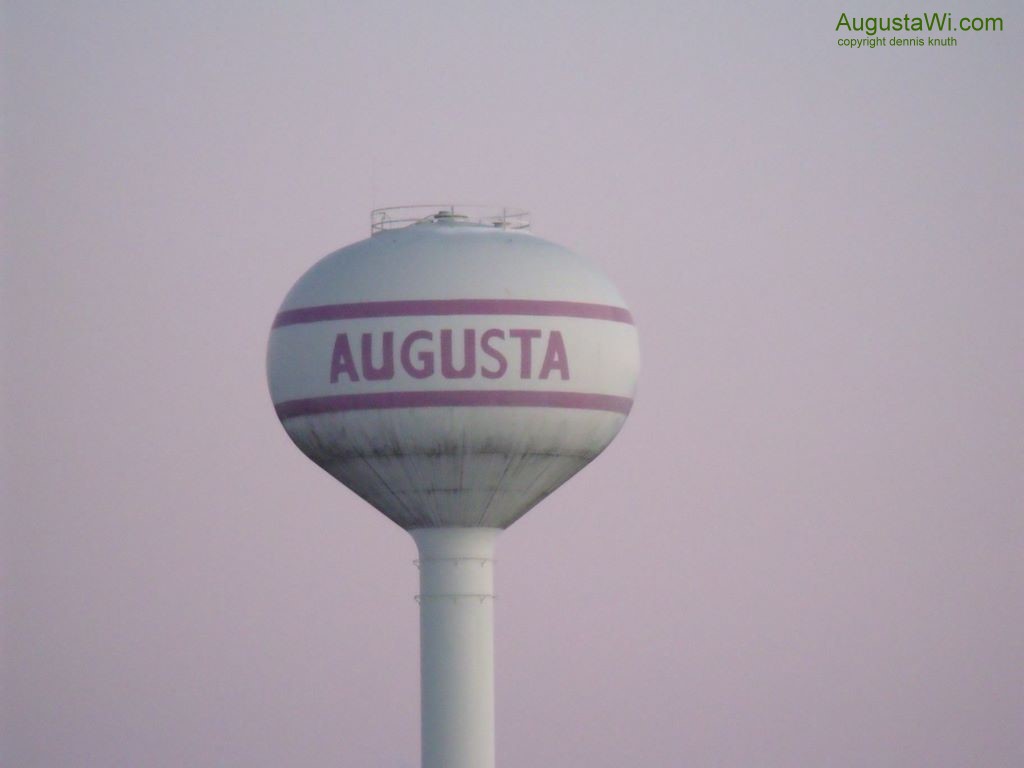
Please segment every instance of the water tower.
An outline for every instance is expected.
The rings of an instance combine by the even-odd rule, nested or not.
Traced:
[[[525,212],[433,206],[373,211],[370,237],[326,256],[303,275],[287,295],[273,323],[268,352],[268,378],[273,403],[286,432],[303,453],[412,535],[419,549],[421,653],[422,758],[423,768],[494,768],[493,555],[497,535],[596,457],[616,435],[630,410],[638,371],[638,341],[631,315],[611,281],[589,260],[529,233]]]

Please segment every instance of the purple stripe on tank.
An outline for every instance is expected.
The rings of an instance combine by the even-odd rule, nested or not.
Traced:
[[[338,395],[291,400],[274,404],[280,420],[294,417],[346,411],[403,408],[476,406],[519,407],[539,407],[596,410],[628,414],[632,406],[632,399],[627,397],[590,393],[550,391],[496,390],[450,390],[446,391],[409,391]]]
[[[388,317],[474,315],[520,315],[568,317],[603,320],[633,324],[633,318],[627,309],[615,306],[581,302],[508,299],[451,299],[437,300],[381,301],[313,306],[282,311],[275,318],[273,328],[291,325],[334,320]]]

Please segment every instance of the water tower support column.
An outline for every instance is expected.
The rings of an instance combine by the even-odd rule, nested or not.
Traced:
[[[493,551],[500,528],[415,528],[410,531],[419,548],[421,655],[421,731],[423,768],[495,768],[493,595]]]

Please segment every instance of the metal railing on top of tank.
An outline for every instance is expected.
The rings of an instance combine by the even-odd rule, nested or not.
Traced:
[[[400,228],[425,222],[446,222],[475,224],[510,230],[521,230],[529,228],[529,213],[524,209],[475,205],[444,204],[433,205],[398,206],[374,209],[371,213],[371,235],[387,230]]]

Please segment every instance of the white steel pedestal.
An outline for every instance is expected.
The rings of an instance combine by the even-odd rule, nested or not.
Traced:
[[[421,716],[422,768],[494,768],[495,758],[493,591],[493,551],[500,528],[416,528],[410,531],[419,548],[421,660]]]

